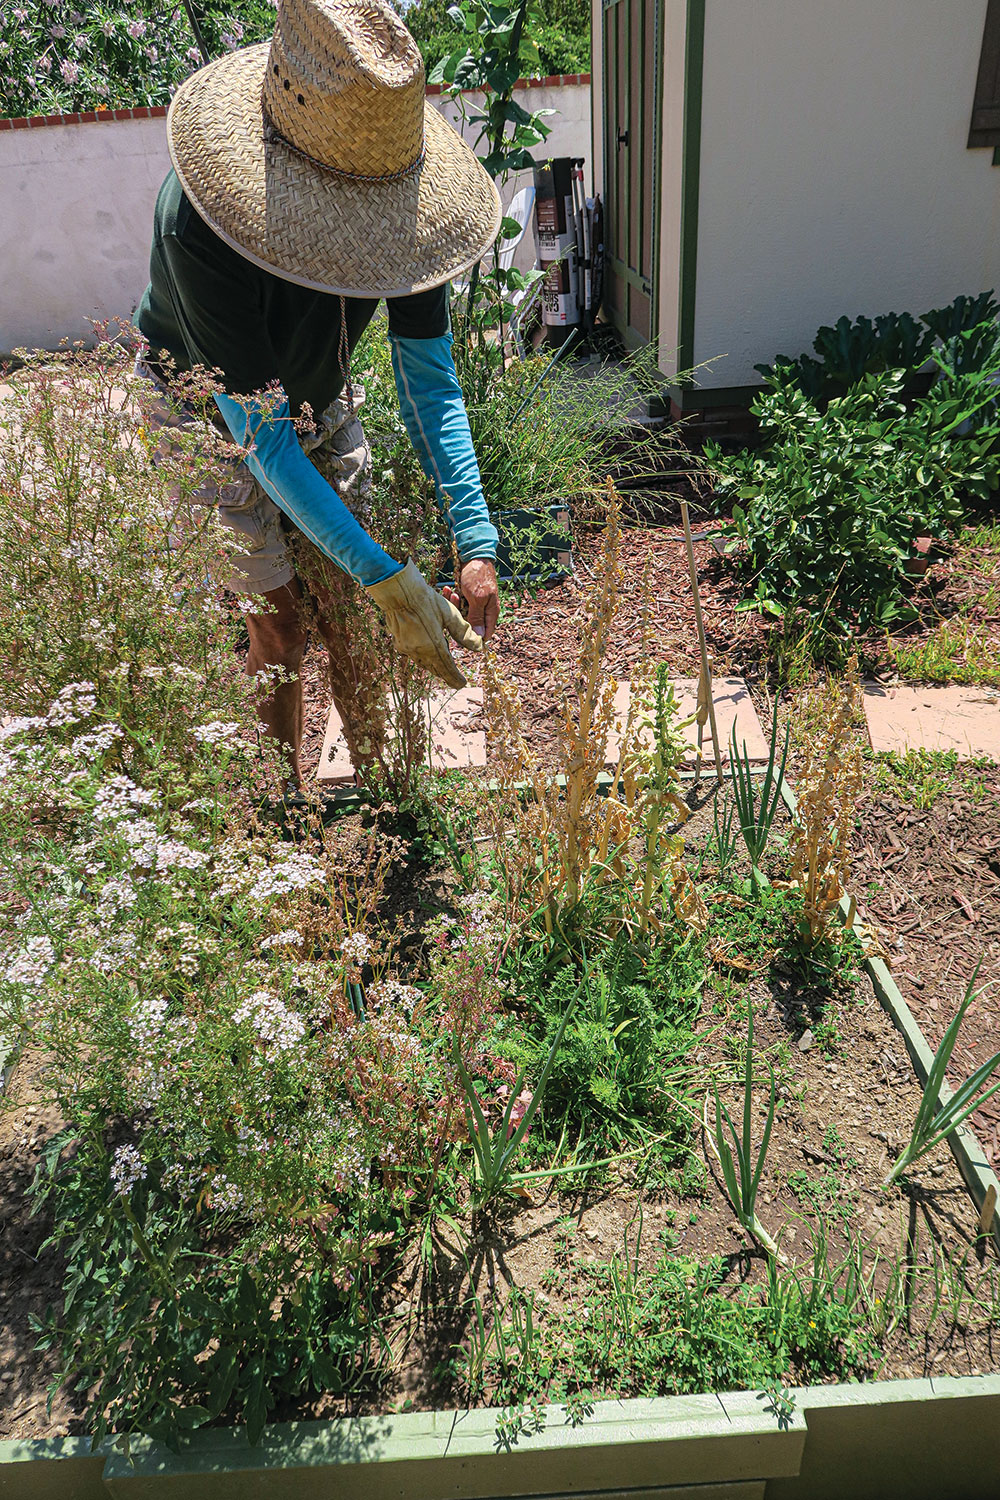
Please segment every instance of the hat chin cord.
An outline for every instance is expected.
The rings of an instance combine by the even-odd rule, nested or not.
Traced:
[[[420,172],[426,158],[426,140],[422,143],[420,151],[414,161],[398,171],[388,174],[362,174],[348,172],[333,166],[309,154],[281,133],[269,115],[263,100],[261,106],[265,144],[279,144],[310,164],[334,177],[346,181],[365,183],[389,183],[405,179]]]

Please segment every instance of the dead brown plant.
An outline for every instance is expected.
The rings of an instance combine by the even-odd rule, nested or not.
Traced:
[[[541,917],[547,935],[568,931],[588,894],[613,883],[622,898],[610,926],[627,925],[641,931],[656,924],[655,897],[669,873],[676,915],[699,925],[705,909],[680,859],[682,843],[673,830],[688,814],[678,793],[677,772],[682,742],[673,731],[674,704],[653,658],[651,583],[645,575],[641,665],[632,674],[629,706],[623,716],[616,702],[619,683],[607,669],[606,658],[623,581],[621,500],[609,479],[601,547],[594,564],[594,576],[581,601],[574,656],[556,672],[559,703],[556,767],[544,766],[525,740],[518,689],[505,677],[496,653],[488,653],[481,674],[490,746],[498,793],[492,804],[493,851],[503,866],[512,922],[525,910]]]
[[[864,722],[857,659],[852,656],[842,678],[830,680],[805,692],[796,712],[796,736],[799,746],[797,809],[792,828],[790,882],[802,892],[804,907],[804,935],[813,946],[827,937],[839,904],[846,893],[850,869],[850,845],[855,815],[864,788],[859,725]],[[848,924],[854,919],[853,897]]]

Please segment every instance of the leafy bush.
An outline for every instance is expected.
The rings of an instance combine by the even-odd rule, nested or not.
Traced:
[[[85,11],[69,0],[20,0],[12,6],[4,5],[0,43],[0,117],[167,103],[178,84],[202,62],[185,9],[179,3],[165,8],[151,0],[102,0]],[[198,0],[194,7],[211,57],[268,38],[274,26],[274,0],[232,0],[228,5],[215,0]]]
[[[591,61],[591,12],[586,0],[538,0],[540,23],[531,27],[531,39],[536,49],[536,56],[529,71],[538,76],[547,76],[551,74],[589,72]],[[420,46],[428,72],[456,49],[463,35],[461,24],[456,18],[454,0],[419,0],[414,4],[399,8],[408,27]]]
[[[779,354],[773,366],[754,366],[769,381],[796,385],[810,400],[823,401],[844,393],[869,375],[899,370],[909,380],[928,363],[936,340],[941,344],[944,362],[963,374],[980,371],[996,363],[999,332],[996,321],[1000,308],[989,292],[976,297],[959,296],[950,306],[930,311],[917,320],[908,313],[888,313],[873,320],[862,316],[853,322],[845,315],[833,326],[821,326],[812,345],[819,359],[806,354],[794,359]]]
[[[914,614],[905,596],[911,544],[917,534],[946,537],[960,525],[966,496],[986,496],[996,487],[1000,461],[994,449],[1000,430],[995,418],[984,420],[996,396],[989,372],[965,377],[948,371],[927,397],[908,408],[902,400],[902,381],[895,375],[869,376],[822,409],[804,395],[790,376],[779,370],[752,409],[762,422],[763,451],[726,458],[716,449],[709,454],[718,474],[718,498],[733,502],[730,532],[752,592],[742,605],[776,616],[803,609],[833,633],[896,624]],[[978,430],[964,437],[957,434],[970,417],[981,420]]]

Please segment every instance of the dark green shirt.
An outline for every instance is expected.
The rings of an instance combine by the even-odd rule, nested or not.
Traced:
[[[149,343],[152,362],[164,351],[176,369],[186,370],[197,364],[221,370],[228,393],[244,397],[277,381],[284,390],[294,415],[306,401],[318,415],[341,391],[345,381],[340,365],[341,297],[303,287],[257,266],[226,244],[204,221],[187,198],[174,171],[169,172],[156,202],[149,285],[132,319]],[[449,331],[447,286],[387,301],[390,331],[405,339],[437,339]],[[377,299],[345,298],[349,346],[352,350],[377,308]]]

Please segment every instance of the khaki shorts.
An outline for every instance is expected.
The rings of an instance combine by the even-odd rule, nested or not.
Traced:
[[[250,473],[242,460],[231,464],[232,479],[206,484],[192,496],[196,503],[216,505],[221,522],[233,533],[233,546],[224,583],[232,592],[249,597],[287,585],[297,574],[291,557],[297,545],[308,545],[302,535]],[[302,447],[363,527],[370,520],[371,452],[360,422],[345,402],[338,398],[322,413],[315,432],[299,437]],[[150,427],[158,433],[158,449],[164,453],[170,452],[170,431],[202,429],[209,436],[207,425],[190,404],[173,395],[158,375],[139,359],[134,372],[153,386],[155,392],[145,414]]]

